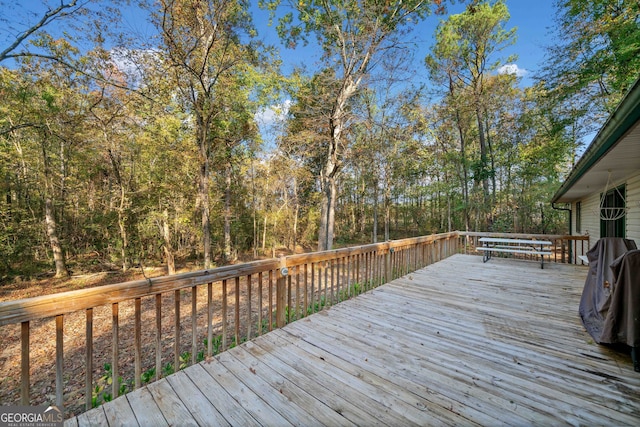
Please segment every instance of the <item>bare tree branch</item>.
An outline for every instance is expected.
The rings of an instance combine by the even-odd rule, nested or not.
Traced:
[[[10,55],[10,53],[16,49],[19,45],[31,35],[48,24],[52,21],[59,17],[65,16],[69,14],[66,10],[76,7],[78,0],[71,0],[68,4],[61,0],[60,4],[57,8],[48,10],[42,17],[39,22],[38,22],[28,29],[17,36],[13,43],[0,53],[0,62],[1,62],[8,58],[16,57],[16,55]]]

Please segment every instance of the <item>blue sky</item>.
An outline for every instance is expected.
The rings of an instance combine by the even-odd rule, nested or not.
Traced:
[[[550,44],[549,28],[553,23],[554,9],[552,4],[553,0],[506,0],[511,16],[508,27],[517,27],[518,42],[505,52],[505,56],[516,54],[518,59],[515,63],[524,74],[522,84],[526,86],[531,84],[531,75],[542,66],[544,58],[544,46]],[[12,36],[18,30],[26,28],[29,23],[35,22],[35,16],[29,16],[29,12],[38,11],[36,15],[40,16],[43,10],[42,0],[0,0],[0,41],[0,47],[6,47]],[[309,69],[314,69],[320,53],[311,46],[301,46],[295,50],[287,49],[280,44],[274,28],[267,25],[268,13],[259,9],[255,0],[252,7],[254,22],[261,38],[279,47],[284,64],[284,72],[290,71],[293,67],[306,63]],[[440,16],[431,16],[414,29],[413,38],[417,43],[417,50],[415,54],[415,78],[426,80],[426,70],[421,64],[433,42],[433,35],[439,20],[445,18]],[[141,39],[152,37],[155,29],[146,21],[146,17],[134,8],[123,9],[123,28],[135,34]],[[448,5],[449,13],[458,13],[464,9],[464,5]],[[60,0],[43,0],[54,6]]]
[[[517,41],[515,45],[507,48],[502,56],[507,57],[513,54],[519,56],[515,63],[523,77],[522,84],[526,86],[532,84],[532,75],[542,66],[544,59],[544,46],[551,44],[550,29],[553,24],[553,17],[555,13],[552,0],[507,0],[507,4],[511,17],[506,28],[517,27]],[[301,47],[295,50],[288,49],[280,44],[274,28],[267,25],[268,13],[253,5],[254,21],[261,38],[279,47],[285,71],[289,70],[306,62],[309,68],[314,69],[314,63],[319,57],[319,52],[311,46]],[[417,42],[418,50],[415,54],[415,79],[427,80],[427,75],[426,69],[422,64],[433,43],[433,38],[438,22],[447,17],[432,15],[413,30],[412,39]],[[464,10],[464,5],[448,5],[448,13],[458,13]]]

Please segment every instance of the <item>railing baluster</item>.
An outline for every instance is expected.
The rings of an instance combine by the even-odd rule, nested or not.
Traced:
[[[63,408],[64,404],[63,394],[64,388],[64,359],[63,354],[64,340],[63,329],[64,319],[63,315],[57,315],[55,319],[56,321],[56,406],[61,409]]]
[[[296,275],[296,294],[295,305],[296,303],[295,316],[296,320],[300,318],[300,309],[301,311],[300,304],[300,267],[299,265],[295,267]]]
[[[93,308],[88,308],[86,311],[86,327],[85,340],[86,344],[85,355],[85,411],[92,408],[93,377]]]
[[[174,347],[174,372],[177,372],[180,368],[180,334],[180,290],[174,290],[174,328],[175,332]]]
[[[263,331],[263,274],[261,271],[258,275],[258,308],[259,306],[258,313],[258,336],[262,335]]]
[[[286,321],[286,323],[293,321],[292,300],[292,275],[288,274],[286,280],[287,278],[287,299],[288,315]]]
[[[304,305],[302,317],[304,317],[307,315],[308,305],[308,265],[306,262],[304,265]]]
[[[311,290],[310,294],[311,310],[311,314],[315,313],[315,308],[314,304],[315,298],[315,263],[311,262]]]
[[[273,326],[273,270],[269,270],[268,285],[268,330],[272,332]]]
[[[141,298],[136,298],[135,301],[134,337],[134,367],[135,377],[134,384],[136,390],[141,387],[141,342]]]
[[[236,346],[240,344],[240,278],[235,276],[235,302],[234,309],[235,307],[234,318],[234,337]]]
[[[347,291],[347,299],[351,298],[352,294],[351,270],[351,257],[347,255],[345,259],[346,260],[346,264],[347,274],[346,273],[347,279],[346,287]]]
[[[225,351],[227,348],[227,309],[228,311],[227,304],[227,280],[223,278],[222,285],[222,351]]]
[[[191,301],[192,305],[191,310],[192,336],[191,364],[194,365],[197,361],[197,347],[198,343],[197,324],[197,287],[193,285],[191,295]]]
[[[235,345],[240,345],[240,277],[235,277],[235,296],[236,296],[235,300],[234,309],[235,309],[234,316],[233,334],[235,341]]]
[[[327,299],[327,276],[326,261],[323,261],[318,264],[319,265],[318,278],[319,282],[318,289],[318,311],[322,311],[324,306],[326,305]]]
[[[247,277],[247,332],[246,337],[248,341],[252,339],[252,332],[251,328],[252,322],[252,277],[250,273]]]
[[[356,265],[355,270],[355,280],[360,286],[361,292],[362,292],[364,285],[361,280],[360,262],[361,258],[361,254],[357,254],[355,258]]]
[[[341,287],[342,281],[341,272],[342,258],[337,258],[335,261],[335,265],[336,287],[336,302],[339,303],[341,302],[341,293],[342,285]]]
[[[156,341],[155,345],[156,357],[156,371],[155,376],[158,381],[162,376],[162,312],[162,294],[158,293],[159,294],[155,294],[155,311]]]
[[[287,278],[288,274],[283,274],[286,266],[286,262],[284,257],[280,257],[280,267],[277,271],[276,290],[276,325],[279,329],[284,326],[286,322],[286,312],[285,314],[287,298],[286,292]]]
[[[207,285],[207,357],[212,357],[213,349],[213,301],[212,303],[213,295],[213,283],[209,282]]]
[[[21,405],[28,406],[30,403],[30,321],[23,321],[21,324]]]
[[[119,347],[119,321],[118,302],[112,304],[112,398],[114,399],[118,397],[119,391],[119,365],[118,361]]]
[[[330,305],[329,298],[329,286],[328,279],[329,275],[328,268],[329,262],[324,260],[323,264],[324,276],[324,307],[321,307],[321,309]]]
[[[330,291],[331,299],[331,305],[335,305],[335,263],[333,259],[328,262],[330,262],[331,276],[331,293]]]

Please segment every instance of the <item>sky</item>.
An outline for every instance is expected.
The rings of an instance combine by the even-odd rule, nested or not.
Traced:
[[[543,65],[545,46],[551,44],[552,40],[549,34],[552,26],[554,13],[553,0],[506,0],[511,17],[506,29],[516,27],[517,40],[515,45],[508,47],[502,56],[507,57],[514,54],[519,58],[509,68],[522,77],[522,86],[529,86],[533,83],[532,76]],[[264,37],[266,41],[279,47],[285,71],[290,70],[306,62],[308,67],[312,69],[314,64],[319,60],[319,52],[315,49],[308,47],[301,47],[295,50],[285,48],[279,41],[274,28],[267,25],[268,13],[261,10],[255,4],[252,8],[255,23],[260,37]],[[413,40],[417,43],[417,52],[415,52],[415,78],[427,80],[427,71],[423,64],[424,58],[430,50],[438,23],[447,17],[432,15],[415,28],[412,35]],[[461,13],[464,9],[464,5],[448,5],[448,13]]]
[[[517,27],[517,43],[505,50],[505,56],[515,54],[519,57],[511,68],[518,71],[523,77],[522,85],[530,86],[533,73],[540,68],[544,60],[544,46],[550,44],[549,28],[553,23],[554,8],[552,4],[554,0],[506,0],[511,17],[506,28]],[[43,2],[55,6],[60,0],[0,0],[0,48],[4,48],[15,33],[29,24],[27,21],[35,22],[35,16],[40,16],[43,10]],[[262,10],[257,7],[257,0],[253,0],[251,9],[259,36],[269,43],[279,47],[285,73],[306,62],[308,69],[314,69],[319,57],[319,51],[312,46],[301,46],[295,50],[285,48],[279,41],[274,27],[268,27],[268,12]],[[438,21],[446,17],[432,15],[415,28],[412,35],[417,44],[415,71],[416,78],[427,78],[426,70],[423,65],[423,60],[433,43],[433,38]],[[121,9],[123,20],[123,28],[142,38],[150,38],[154,32],[153,26],[146,22],[146,17],[138,10],[132,7]],[[463,4],[447,5],[449,13],[458,13],[465,9]],[[30,17],[29,12],[37,11]]]
[[[516,26],[517,42],[502,53],[501,57],[517,56],[517,60],[505,66],[503,70],[515,73],[521,77],[520,85],[525,87],[533,84],[533,75],[543,66],[545,47],[551,44],[550,28],[553,24],[554,9],[552,0],[506,0],[511,17],[506,27],[510,29]],[[267,43],[278,47],[283,64],[282,70],[285,74],[289,73],[296,67],[305,65],[310,72],[321,66],[319,61],[321,52],[311,44],[307,46],[300,46],[294,50],[286,48],[280,43],[274,26],[268,26],[268,12],[257,7],[257,0],[252,0],[251,10],[259,38]],[[37,20],[46,9],[43,4],[57,5],[60,0],[0,0],[0,51],[8,45],[17,32],[27,28]],[[428,83],[428,73],[423,61],[433,44],[435,31],[439,21],[447,17],[432,15],[415,27],[409,37],[415,47],[412,69],[412,81],[417,85]],[[155,33],[155,28],[147,21],[147,16],[134,6],[122,9],[122,29],[134,35],[140,40],[151,39]],[[271,109],[258,114],[257,118],[264,126],[276,118],[275,110]],[[459,13],[464,10],[465,4],[448,5],[448,13]],[[286,111],[289,100],[280,105],[280,111]],[[55,21],[46,29],[55,33]]]
[[[506,58],[514,55],[518,58],[504,67],[504,71],[515,73],[521,78],[520,85],[526,87],[534,84],[533,76],[543,65],[545,57],[545,46],[552,44],[551,31],[555,10],[552,0],[507,0],[506,3],[511,17],[505,28],[509,29],[516,27],[517,40],[515,44],[506,48],[499,56]],[[268,43],[278,47],[283,61],[283,71],[287,73],[304,64],[311,70],[319,67],[320,52],[317,48],[301,46],[296,50],[289,49],[280,43],[275,28],[268,26],[268,12],[260,10],[255,3],[252,7],[254,23],[258,31],[259,37]],[[438,23],[447,17],[431,15],[414,29],[410,37],[416,46],[413,64],[413,80],[417,85],[428,82],[428,73],[423,61],[434,43],[434,36]],[[268,110],[259,115],[258,120],[265,124],[273,121],[276,117],[276,112]],[[465,4],[448,5],[448,14],[464,12]]]

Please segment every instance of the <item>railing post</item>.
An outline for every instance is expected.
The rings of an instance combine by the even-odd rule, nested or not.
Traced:
[[[287,282],[288,271],[286,265],[286,259],[283,255],[280,259],[280,267],[277,273],[276,292],[276,324],[278,328],[285,326],[286,322],[286,316],[287,290],[286,282]]]

